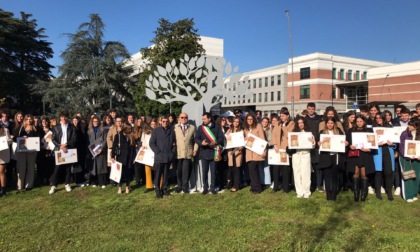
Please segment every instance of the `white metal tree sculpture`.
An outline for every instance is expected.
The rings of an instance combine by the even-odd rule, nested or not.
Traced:
[[[167,62],[165,67],[161,66],[157,66],[157,71],[146,80],[146,94],[149,99],[158,101],[163,104],[179,101],[186,103],[181,110],[188,114],[197,124],[201,124],[201,116],[203,112],[207,112],[225,97],[229,101],[235,101],[248,99],[253,95],[249,90],[248,76],[243,78],[243,74],[238,74],[238,67],[232,68],[231,64],[226,62],[224,58],[209,57],[203,56],[190,58],[187,54],[183,59],[179,59],[179,65],[174,58],[170,63]]]

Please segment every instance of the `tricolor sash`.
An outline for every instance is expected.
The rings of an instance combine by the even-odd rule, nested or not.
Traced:
[[[213,133],[208,126],[206,126],[202,125],[202,129],[207,138],[209,138],[211,142],[217,142],[217,139]],[[214,148],[215,152],[214,153],[214,161],[218,162],[219,161],[221,160],[221,150],[222,150],[221,146],[217,145]]]

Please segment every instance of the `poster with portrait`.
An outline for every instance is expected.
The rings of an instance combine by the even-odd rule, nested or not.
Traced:
[[[48,131],[45,135],[41,141],[42,143],[44,148],[46,148],[48,146],[50,150],[54,150],[55,149],[55,145],[52,140],[52,132],[50,131]]]
[[[0,136],[0,151],[4,150],[9,149],[9,145],[7,140],[8,140],[6,136],[2,136],[1,138]]]
[[[334,135],[324,134],[320,134],[320,140],[322,143],[320,147],[320,151],[329,152],[333,152],[344,153],[345,151],[345,146],[346,136],[344,135]]]
[[[376,133],[366,132],[352,132],[352,141],[351,145],[357,146],[356,147],[356,149],[364,149],[362,148],[369,149],[378,149],[378,141]]]
[[[277,152],[276,153],[275,149],[269,149],[268,152],[268,164],[271,165],[290,165],[289,157],[285,150],[281,149]]]
[[[420,141],[412,140],[405,140],[404,157],[412,158],[415,157],[420,157]]]
[[[103,140],[99,139],[98,140],[88,146],[88,148],[90,152],[94,159],[98,154],[99,156],[99,151],[102,150],[102,141]]]
[[[17,152],[29,152],[40,151],[40,138],[38,137],[18,137],[17,140]]]
[[[122,173],[122,163],[116,161],[112,163],[111,164],[110,176],[109,178],[114,181],[118,183],[120,182]]]
[[[381,143],[381,142],[386,143],[388,140],[394,143],[400,143],[401,127],[394,127],[396,128],[390,127],[374,127],[373,130],[376,134],[378,138],[378,142]]]
[[[225,149],[230,149],[244,146],[245,144],[244,134],[242,130],[241,132],[230,133],[225,135],[226,139],[226,144]]]
[[[77,149],[68,149],[66,153],[61,150],[53,152],[55,153],[55,164],[58,165],[62,165],[66,164],[77,163],[78,162],[77,153]]]
[[[138,152],[135,159],[135,162],[143,164],[148,166],[153,167],[154,163],[154,153],[151,149],[143,147],[138,151]]]
[[[264,152],[268,142],[263,139],[262,139],[257,136],[250,133],[249,132],[247,139],[247,140],[245,143],[245,148],[250,150],[260,155]]]
[[[312,142],[308,139],[313,139],[313,136],[311,132],[289,132],[288,135],[288,145],[289,149],[312,149],[314,146]]]

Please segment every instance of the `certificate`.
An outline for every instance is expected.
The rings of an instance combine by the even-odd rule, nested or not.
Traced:
[[[412,158],[415,157],[419,157],[420,155],[420,141],[412,140],[405,140],[404,157]]]
[[[329,152],[335,152],[344,153],[345,151],[345,146],[346,136],[344,135],[334,135],[324,134],[320,134],[320,140],[322,143],[320,147],[320,151]]]
[[[135,162],[136,162],[147,165],[148,166],[153,167],[154,163],[154,153],[151,149],[142,147],[138,152],[136,156]]]
[[[273,149],[269,149],[268,152],[268,164],[271,165],[290,165],[289,161],[289,157],[285,150],[280,149],[279,152],[277,152]]]
[[[111,164],[110,177],[110,179],[118,183],[119,183],[121,179],[122,169],[122,163],[116,161]]]
[[[18,137],[17,140],[17,152],[27,152],[40,151],[40,138],[38,137],[28,137],[26,138],[22,137]]]
[[[313,136],[311,132],[289,132],[288,135],[288,145],[289,149],[311,149],[314,147],[313,143],[308,140],[311,138],[313,138]]]
[[[111,160],[112,148],[108,149],[107,150],[107,166],[110,167],[111,167],[111,162],[112,164]]]
[[[388,140],[394,143],[400,143],[401,127],[394,127],[396,128],[388,127],[374,127],[373,130],[376,134],[378,138],[378,142],[387,142]]]
[[[77,155],[77,149],[69,149],[68,148],[67,153],[65,153],[61,150],[53,152],[55,153],[55,164],[58,165],[69,164],[78,162]]]
[[[49,130],[41,141],[43,144],[44,149],[45,147],[49,146],[50,151],[55,149],[55,145],[52,140],[52,132],[50,131]]]
[[[250,133],[249,132],[247,141],[245,143],[245,148],[250,150],[260,155],[264,152],[268,142]]]
[[[3,136],[1,137],[0,138],[0,151],[4,150],[9,149],[9,147],[7,136]]]
[[[378,149],[378,141],[377,136],[375,133],[361,132],[352,132],[352,145],[356,146],[356,149],[360,149],[364,148],[371,149]]]
[[[95,142],[89,145],[88,148],[91,153],[94,159],[99,153],[99,150],[103,149],[102,148],[102,141],[95,141]]]
[[[240,132],[230,133],[225,135],[226,139],[226,144],[225,149],[229,149],[234,148],[241,147],[245,145],[244,134],[242,131]]]

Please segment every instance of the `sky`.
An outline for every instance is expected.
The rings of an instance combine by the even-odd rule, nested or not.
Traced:
[[[285,10],[289,10],[293,51],[294,57],[316,52],[330,53],[337,55],[395,63],[420,61],[420,0],[358,0],[348,1],[326,0],[157,0],[0,0],[0,9],[14,13],[16,17],[20,17],[20,10],[30,14],[37,20],[38,28],[45,28],[48,41],[53,43],[54,58],[49,61],[55,68],[62,64],[60,55],[66,48],[69,41],[65,34],[76,32],[80,24],[89,21],[89,15],[93,13],[99,14],[106,26],[104,32],[106,41],[118,41],[123,43],[131,54],[137,53],[141,48],[150,46],[160,18],[164,18],[172,22],[187,18],[193,18],[200,35],[224,39],[224,58],[239,68],[239,72],[246,72],[287,63],[291,55],[288,22]],[[53,74],[57,75],[57,69],[53,69]]]

